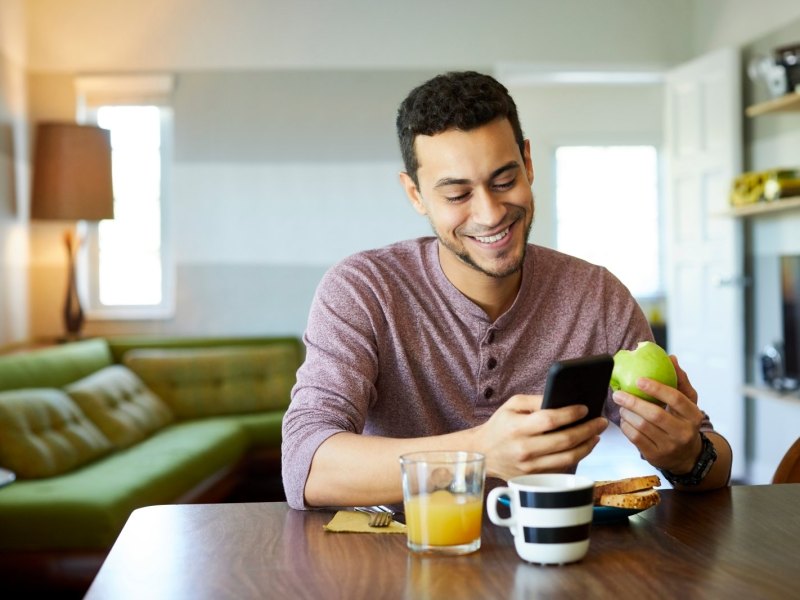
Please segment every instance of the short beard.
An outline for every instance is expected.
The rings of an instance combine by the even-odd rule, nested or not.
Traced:
[[[438,232],[432,223],[432,230],[441,244],[448,249],[460,260],[468,266],[481,273],[494,278],[504,278],[520,271],[522,268],[526,254],[528,241],[533,224],[533,217],[526,228],[522,250],[519,260],[500,271],[490,271],[477,264],[466,250],[457,248],[442,236]]]

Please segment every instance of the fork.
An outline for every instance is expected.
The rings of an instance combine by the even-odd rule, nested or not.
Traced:
[[[383,527],[387,527],[392,521],[392,514],[385,512],[376,512],[371,514],[368,523],[369,526],[378,528]]]
[[[368,526],[377,528],[386,527],[392,523],[394,514],[391,510],[383,506],[374,506],[370,507],[355,507],[355,511],[363,512],[369,514]]]

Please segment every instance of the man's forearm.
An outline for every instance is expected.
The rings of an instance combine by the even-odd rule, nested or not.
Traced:
[[[399,456],[413,451],[434,450],[473,449],[472,429],[433,437],[397,439],[363,435],[345,432],[334,435],[321,444],[314,456],[304,492],[306,504],[310,506],[356,506],[398,503],[402,502],[402,491]]]
[[[695,486],[676,486],[676,489],[688,491],[705,491],[720,488],[729,484],[732,460],[732,452],[730,446],[725,438],[715,432],[705,432],[707,436],[713,444],[717,454],[717,458],[711,469],[702,482]]]

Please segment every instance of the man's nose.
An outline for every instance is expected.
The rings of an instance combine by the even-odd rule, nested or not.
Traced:
[[[502,203],[491,190],[480,188],[474,192],[472,204],[472,216],[475,223],[488,227],[493,227],[500,223],[505,215],[505,209]]]

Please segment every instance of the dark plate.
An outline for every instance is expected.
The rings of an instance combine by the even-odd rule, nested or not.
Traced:
[[[613,507],[595,506],[593,510],[593,525],[606,524],[626,521],[631,516],[641,512],[645,509],[628,509]]]
[[[615,523],[626,521],[629,517],[640,512],[645,509],[626,509],[613,507],[595,506],[593,509],[593,524],[597,525]],[[498,501],[505,506],[509,506],[510,502],[508,498],[501,496]]]

